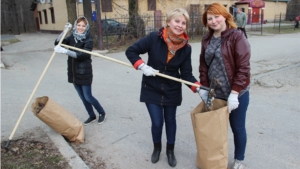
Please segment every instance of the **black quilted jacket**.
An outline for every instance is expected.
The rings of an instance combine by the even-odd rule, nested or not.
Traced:
[[[93,77],[92,64],[91,55],[86,53],[70,49],[71,50],[76,52],[77,54],[77,58],[74,58],[69,56],[67,62],[68,66],[67,71],[68,69],[68,82],[77,84],[82,85],[88,85],[92,84]],[[76,43],[73,35],[71,35],[66,38],[62,41],[62,43],[67,45],[82,49],[89,51],[92,51],[93,47],[93,41],[91,36],[88,32],[86,36],[87,38],[83,40],[83,42],[79,41]],[[59,43],[55,41],[55,46]]]

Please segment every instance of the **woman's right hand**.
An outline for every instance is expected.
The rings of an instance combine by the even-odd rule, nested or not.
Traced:
[[[144,62],[143,64],[140,68],[143,72],[145,76],[155,76],[156,75],[155,72],[159,72],[146,64]]]
[[[68,22],[65,24],[65,29],[71,29],[72,28],[72,24]]]

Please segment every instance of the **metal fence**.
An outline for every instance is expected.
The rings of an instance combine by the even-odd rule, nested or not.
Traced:
[[[102,19],[102,35],[104,46],[108,49],[119,45],[130,44],[154,31],[158,31],[161,28],[166,25],[166,16],[153,17],[155,15],[143,15],[136,18],[132,18],[125,16],[118,18],[106,18]],[[207,31],[204,27],[202,23],[202,15],[194,14],[190,16],[190,21],[188,27],[187,33],[188,33],[190,39],[198,38],[198,39],[202,37]],[[94,22],[92,26],[98,26]],[[107,24],[111,22],[111,25]],[[95,30],[98,31],[97,27]]]
[[[285,29],[294,29],[295,31],[295,23],[296,23],[295,21],[296,15],[291,15],[281,14],[279,15],[275,15],[274,22],[274,29],[278,30],[280,33],[280,30]]]
[[[247,14],[248,18],[248,22],[247,26],[250,30],[250,31],[263,33],[264,32],[266,28],[275,30],[272,32],[275,33],[279,33],[281,32],[279,31],[291,29],[289,30],[295,30],[295,17],[297,16],[293,15],[280,14],[274,16],[274,20],[270,21],[266,20],[264,20],[263,16],[259,15],[256,15],[254,19],[253,16]],[[249,17],[250,16],[250,19]]]
[[[141,38],[149,34],[150,32],[157,31],[166,24],[166,16],[155,17],[154,15],[143,15],[138,18],[133,19],[125,16],[118,18],[105,18],[101,20],[111,20],[115,21],[121,25],[119,28],[105,27],[102,28],[103,36],[103,43],[106,49],[115,48],[121,45],[130,45]],[[251,16],[250,20],[248,20],[247,28],[251,31],[260,33],[262,35],[265,29],[271,30],[275,33],[280,33],[281,30],[286,29],[294,29],[295,21],[293,20],[296,16],[282,14],[274,16],[274,20],[269,22],[262,17],[261,15]],[[187,32],[189,36],[190,40],[196,39],[200,41],[204,34],[205,34],[209,31],[204,27],[202,23],[202,15],[198,14],[190,14],[190,20]],[[130,23],[134,21],[134,24]],[[98,24],[93,24],[96,26]]]

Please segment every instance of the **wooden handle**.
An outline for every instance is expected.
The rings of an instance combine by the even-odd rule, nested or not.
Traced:
[[[61,44],[61,46],[71,49],[86,53],[99,57],[105,58],[105,59],[113,61],[118,63],[132,68],[133,66],[130,64],[120,61],[116,59],[105,56],[98,53],[93,52],[85,50],[71,46],[63,44]],[[162,77],[179,82],[189,85],[197,87],[200,87],[200,85],[187,81],[177,78],[170,76],[157,72],[155,72],[155,75]]]
[[[38,87],[47,70],[55,55],[55,53],[54,51],[48,62],[38,81],[29,98],[20,116],[19,117],[17,122],[9,138],[9,140],[11,140],[21,120],[30,102]],[[58,44],[59,45],[61,45],[62,41],[65,37],[67,33],[70,30],[68,29],[67,28],[64,32],[64,33]]]

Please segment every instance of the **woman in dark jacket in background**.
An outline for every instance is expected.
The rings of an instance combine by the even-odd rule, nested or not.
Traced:
[[[62,46],[57,45],[59,41],[62,35],[62,34],[56,39],[55,43],[56,47],[54,48],[55,52],[69,55],[67,60],[68,66],[68,82],[73,83],[74,86],[86,109],[89,115],[89,117],[84,123],[85,126],[96,120],[96,116],[94,112],[93,107],[98,111],[99,115],[98,123],[101,124],[105,121],[105,115],[106,115],[104,110],[96,98],[93,97],[92,92],[92,85],[93,75],[91,55],[86,53],[63,48]],[[92,51],[93,47],[93,41],[89,31],[89,27],[88,20],[84,17],[80,17],[75,21],[72,34],[63,40],[62,43],[71,46],[89,51]],[[72,27],[71,23],[67,23],[65,27]]]
[[[181,105],[182,99],[182,94],[181,83],[161,77],[154,76],[157,70],[161,73],[188,81],[200,85],[192,74],[191,57],[191,48],[188,42],[188,37],[185,32],[188,26],[189,18],[187,11],[181,8],[178,8],[173,10],[168,14],[166,22],[166,27],[162,28],[157,32],[153,32],[146,37],[140,40],[128,48],[126,52],[126,56],[136,69],[142,70],[144,74],[142,81],[140,100],[141,102],[145,102],[152,122],[152,126],[151,128],[154,147],[153,153],[151,159],[152,163],[156,163],[159,159],[162,145],[161,140],[164,121],[166,126],[167,145],[166,150],[169,165],[175,167],[177,163],[174,153],[174,149],[176,133],[176,108]],[[148,52],[148,62],[147,64],[141,59],[140,54],[144,54]],[[197,91],[196,87],[189,87],[195,92]]]
[[[201,45],[202,47],[200,57],[200,64],[199,68],[200,74],[200,81],[203,86],[210,86],[211,83],[216,84],[214,88],[216,96],[219,99],[227,100],[230,125],[233,132],[235,149],[234,156],[235,160],[232,169],[245,169],[244,160],[247,139],[245,123],[246,119],[246,114],[249,102],[250,72],[250,57],[251,55],[250,46],[246,38],[242,32],[236,29],[237,27],[233,20],[232,16],[222,4],[218,3],[212,3],[205,11],[202,18],[203,24],[209,28],[209,33],[203,37]],[[208,95],[208,91],[200,89],[201,96],[205,101]],[[219,82],[217,84],[215,79]]]

